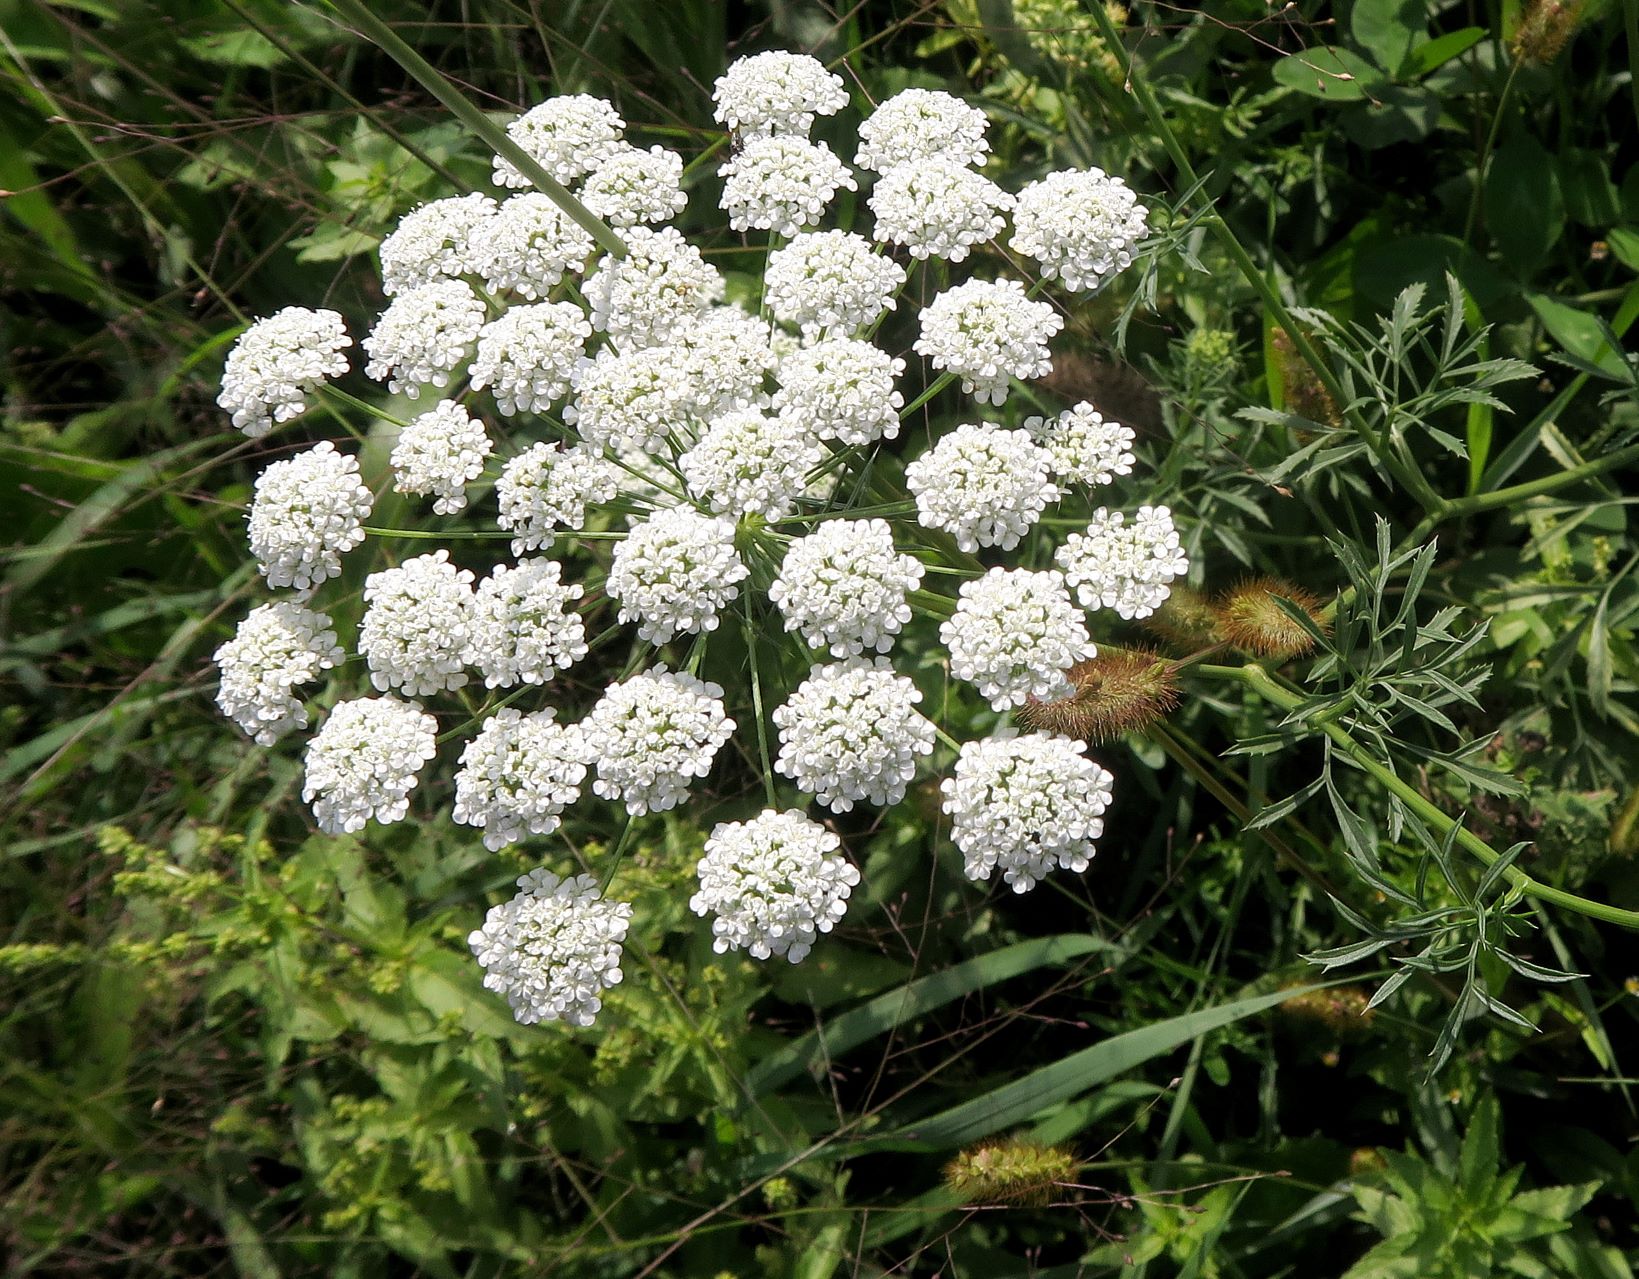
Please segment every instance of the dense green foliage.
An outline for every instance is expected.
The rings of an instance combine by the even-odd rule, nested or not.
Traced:
[[[1639,309],[1639,21],[1634,4],[1411,0],[1088,7],[1070,0],[726,4],[703,0],[377,5],[376,11],[479,106],[502,117],[557,91],[608,95],[642,139],[695,155],[717,142],[709,85],[736,54],[780,46],[846,65],[857,109],[910,84],[951,89],[986,107],[1004,186],[1071,164],[1121,173],[1152,207],[1152,251],[1069,319],[1048,387],[1132,423],[1155,495],[1178,511],[1195,571],[1159,624],[1096,637],[1177,658],[1178,709],[1099,748],[1119,795],[1093,868],[1020,897],[963,880],[928,775],[905,806],[842,823],[863,882],[846,922],[799,968],[719,955],[686,905],[703,836],[698,814],[643,818],[614,884],[638,909],[622,985],[592,1030],[516,1026],[468,956],[465,933],[541,849],[490,853],[423,795],[408,822],[352,837],[313,836],[295,747],[252,748],[218,718],[209,657],[260,589],[242,542],[250,480],[282,441],[245,441],[213,403],[224,351],[247,319],[295,301],[338,308],[358,334],[381,307],[369,253],[396,216],[439,193],[488,183],[489,155],[401,69],[321,5],[267,0],[0,0],[1,516],[7,544],[0,589],[0,1251],[11,1274],[739,1275],[1628,1276],[1639,1253],[1638,979],[1639,867],[1639,542],[1626,516],[1639,448],[1639,363],[1622,342]],[[1252,579],[1294,640],[1276,642],[1228,629],[1212,601]],[[585,854],[618,836],[607,811],[580,807],[560,835]],[[683,225],[711,229],[717,189],[701,165]],[[387,445],[372,434],[363,466],[380,474]]]

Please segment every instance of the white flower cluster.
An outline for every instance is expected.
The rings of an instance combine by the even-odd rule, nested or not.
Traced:
[[[383,292],[390,296],[443,278],[458,277],[474,270],[473,247],[481,239],[481,228],[496,214],[496,203],[480,193],[436,200],[415,209],[401,219],[396,229],[382,241],[379,251]]]
[[[974,246],[995,238],[1005,227],[1003,212],[1012,206],[1013,197],[992,182],[959,163],[937,158],[892,168],[878,180],[867,203],[874,217],[873,236],[877,241],[903,246],[918,260],[936,256],[954,263],[963,261]]]
[[[507,462],[496,485],[499,508],[498,524],[515,534],[511,544],[514,555],[523,555],[552,541],[557,527],[576,530],[584,527],[587,507],[612,500],[618,491],[617,470],[599,451],[580,445],[566,450],[555,444],[537,443]]]
[[[895,674],[887,659],[858,657],[816,668],[772,717],[782,743],[775,770],[792,779],[800,790],[837,812],[848,812],[860,801],[888,807],[900,802],[921,758],[933,752],[934,726],[915,709],[923,696],[910,679]]]
[[[810,56],[774,51],[737,59],[714,84],[715,118],[728,129],[743,135],[807,135],[816,117],[833,115],[849,102],[842,79]]]
[[[1047,343],[1063,328],[1063,317],[1048,303],[1031,300],[1020,282],[972,280],[943,291],[924,309],[915,350],[928,358],[935,369],[948,371],[961,377],[963,391],[974,394],[981,403],[1002,404],[1007,396],[1010,377],[1029,381],[1046,375],[1053,368]]]
[[[914,557],[896,553],[890,526],[883,519],[826,521],[814,532],[790,543],[779,577],[770,588],[769,597],[781,610],[787,631],[800,631],[809,646],[829,650],[834,656],[845,657],[869,651],[886,652],[912,615],[906,596],[921,583],[924,567]]]
[[[962,550],[971,552],[984,545],[1012,549],[1040,517],[1047,504],[1062,495],[1050,477],[1051,455],[1034,443],[1026,430],[1009,430],[989,422],[959,426],[906,468],[906,483],[915,498],[921,525],[949,532]]]
[[[1053,472],[1062,481],[1092,485],[1108,485],[1117,476],[1130,474],[1136,461],[1131,449],[1135,436],[1131,428],[1105,419],[1089,402],[1083,401],[1052,419],[1035,416],[1026,418],[1023,424],[1037,443],[1049,451]]]
[[[851,333],[870,326],[895,305],[895,295],[907,278],[906,270],[858,235],[838,230],[802,233],[769,255],[764,274],[763,297],[774,317],[782,322],[798,326],[808,337],[832,330]]]
[[[340,555],[364,541],[363,521],[373,509],[373,495],[361,482],[356,458],[338,453],[329,441],[322,441],[307,451],[269,466],[257,479],[248,520],[249,545],[270,587],[291,587],[303,594],[341,572]]]
[[[1147,231],[1147,212],[1124,182],[1096,168],[1084,171],[1056,171],[1026,186],[1016,197],[1011,247],[1037,260],[1045,277],[1061,279],[1066,288],[1077,291],[1098,289],[1107,277],[1131,265],[1133,249]]]
[[[485,321],[485,307],[469,285],[458,279],[443,279],[412,288],[400,294],[382,314],[363,344],[369,360],[365,370],[369,377],[387,383],[390,391],[418,399],[423,386],[447,387],[451,372],[467,360]]]
[[[716,755],[737,726],[724,710],[721,686],[660,667],[609,687],[580,726],[587,758],[596,764],[595,792],[605,799],[622,801],[632,815],[670,810],[683,800],[692,783],[709,772]]]
[[[721,298],[725,288],[721,274],[673,227],[632,227],[623,236],[628,252],[626,258],[605,258],[585,284],[585,294],[592,307],[592,325],[622,347],[639,348],[664,343],[677,330]]]
[[[327,615],[284,601],[257,605],[239,625],[233,638],[216,649],[214,660],[220,671],[219,708],[261,746],[270,746],[291,730],[307,726],[306,709],[292,691],[318,679],[323,671],[337,667],[344,658]]]
[[[395,473],[394,487],[399,493],[435,496],[434,512],[447,515],[461,511],[467,505],[466,485],[480,476],[492,446],[482,423],[472,418],[461,404],[447,400],[415,418],[401,431],[389,461]]]
[[[833,336],[797,350],[781,361],[778,372],[779,389],[774,398],[775,411],[802,424],[818,440],[835,440],[844,445],[861,445],[898,437],[903,396],[895,388],[896,378],[904,372],[905,362],[862,340]]]
[[[311,805],[318,828],[329,834],[356,833],[371,819],[384,824],[400,821],[408,812],[408,795],[415,788],[420,770],[436,753],[436,721],[415,703],[387,696],[344,701],[336,706],[309,743],[306,754],[303,800]]]
[[[1035,732],[1011,739],[990,739],[968,742],[962,747],[952,776],[942,783],[943,809],[951,817],[951,837],[964,856],[966,875],[973,880],[988,880],[998,867],[1015,893],[1026,892],[1056,867],[1078,873],[1085,870],[1095,852],[1094,841],[1103,833],[1103,815],[1112,797],[1112,775],[1085,756],[1081,742]]]
[[[493,218],[482,227],[472,251],[472,267],[492,292],[512,291],[529,300],[543,297],[568,273],[581,271],[596,246],[590,234],[545,194],[530,192],[507,198]]]
[[[940,635],[950,654],[952,674],[973,684],[997,711],[1022,705],[1031,698],[1050,701],[1068,696],[1074,691],[1065,673],[1074,664],[1097,655],[1081,613],[1071,601],[1060,573],[996,568],[961,586],[955,614],[942,625]]]
[[[661,645],[680,633],[694,634],[716,630],[719,610],[738,596],[738,585],[749,573],[734,549],[735,523],[727,518],[705,516],[682,507],[657,511],[635,526],[615,548],[606,584],[607,593],[620,604],[620,621],[637,621],[639,637]]]
[[[519,116],[507,126],[507,135],[559,183],[567,186],[592,171],[620,147],[625,123],[609,102],[589,95],[567,95],[547,100]],[[509,161],[497,155],[493,162],[492,178],[497,187],[526,188],[534,184]]]
[[[346,373],[349,361],[342,352],[352,345],[341,316],[335,312],[291,306],[252,324],[236,341],[226,360],[217,404],[231,414],[233,425],[251,439],[263,437],[275,426],[299,416],[307,407],[307,394],[322,383]]]
[[[678,385],[672,389],[677,409],[708,420],[720,412],[754,407],[765,403],[764,380],[777,364],[769,324],[733,306],[713,306],[676,334],[663,358],[674,371]]]
[[[581,583],[563,583],[561,565],[549,559],[528,559],[513,567],[498,564],[478,587],[473,600],[469,661],[481,671],[487,688],[544,684],[585,656],[587,651],[584,622],[573,606],[585,591]]]
[[[518,878],[519,894],[488,912],[483,926],[469,935],[468,945],[485,971],[484,987],[504,995],[521,1025],[559,1020],[578,1026],[591,1026],[602,1006],[601,993],[622,981],[621,960],[632,908],[628,903],[604,901],[590,874],[564,880],[542,869]]]
[[[718,169],[724,181],[721,204],[734,230],[765,229],[789,237],[819,221],[838,189],[856,190],[856,183],[845,165],[825,146],[797,136],[775,135],[752,139]]]
[[[819,463],[823,451],[816,436],[789,416],[771,417],[758,410],[740,410],[718,417],[678,463],[691,493],[715,513],[739,515],[756,513],[771,521],[789,514],[803,490],[807,473]]]
[[[580,193],[583,202],[594,214],[617,227],[627,227],[643,223],[664,223],[683,211],[688,201],[682,187],[683,163],[682,156],[658,146],[647,149],[623,146],[604,159],[589,175]]]
[[[1129,619],[1148,617],[1169,598],[1172,582],[1187,573],[1189,564],[1167,506],[1141,506],[1130,524],[1121,512],[1097,509],[1086,532],[1070,535],[1054,557],[1083,606],[1089,609],[1108,608]]]
[[[472,588],[473,574],[450,563],[447,550],[410,558],[398,567],[368,575],[362,595],[367,605],[359,630],[358,647],[370,671],[373,686],[381,692],[400,691],[413,697],[462,688],[469,681],[465,670],[471,650],[474,600]]]
[[[494,852],[531,836],[549,835],[559,827],[562,812],[579,797],[587,769],[580,735],[576,727],[557,724],[551,707],[528,715],[506,707],[491,716],[464,749],[455,779],[454,821],[481,829],[485,847]]]
[[[882,175],[902,165],[920,165],[935,159],[962,167],[981,165],[990,149],[986,138],[987,122],[982,111],[947,93],[911,87],[883,101],[861,125],[855,164]]]
[[[714,949],[719,953],[743,949],[759,960],[781,955],[793,964],[805,958],[820,933],[830,932],[844,916],[851,890],[859,881],[859,872],[842,854],[839,836],[794,810],[779,812],[766,810],[747,822],[723,823],[713,828],[697,867],[700,888],[689,903],[696,915],[713,915]]]
[[[474,390],[492,388],[498,411],[505,416],[544,412],[570,390],[574,373],[584,358],[584,346],[592,330],[582,311],[569,302],[515,306],[484,326],[479,333],[476,354],[468,374]]]

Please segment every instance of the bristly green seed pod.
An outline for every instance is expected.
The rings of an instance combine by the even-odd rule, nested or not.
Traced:
[[[1216,609],[1220,633],[1229,643],[1250,654],[1284,661],[1304,654],[1314,647],[1313,635],[1277,602],[1278,597],[1297,606],[1323,632],[1327,626],[1320,597],[1308,591],[1268,577],[1245,582],[1234,588],[1218,601]]]
[[[1008,1203],[1040,1206],[1051,1202],[1064,1186],[1073,1183],[1082,1163],[1065,1147],[1048,1145],[1020,1139],[1005,1139],[985,1142],[962,1151],[944,1167],[944,1183],[966,1203]]]
[[[1067,675],[1075,690],[1071,696],[1054,701],[1030,700],[1019,712],[1019,720],[1030,728],[1096,743],[1108,741],[1148,726],[1175,708],[1179,700],[1170,662],[1150,650],[1105,648],[1095,658],[1072,665]]]
[[[1210,601],[1203,595],[1181,582],[1173,582],[1169,597],[1157,611],[1144,621],[1145,627],[1177,647],[1187,650],[1197,650],[1219,642],[1224,638],[1219,629],[1219,618]]]
[[[1275,329],[1270,338],[1283,387],[1286,411],[1320,425],[1335,427],[1341,425],[1342,419],[1337,403],[1314,370],[1298,352],[1291,336],[1283,329]]]
[[[1339,1037],[1366,1033],[1374,1021],[1375,1011],[1369,1007],[1370,995],[1362,986],[1346,985],[1298,994],[1280,1004],[1280,1011],[1292,1019],[1321,1025]]]
[[[1538,65],[1547,65],[1555,61],[1574,33],[1584,13],[1584,0],[1525,0],[1514,34],[1509,43],[1510,51],[1517,60]]]

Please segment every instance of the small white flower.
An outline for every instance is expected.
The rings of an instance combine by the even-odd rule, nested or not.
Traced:
[[[1034,416],[1025,419],[1023,426],[1051,456],[1053,471],[1061,481],[1107,486],[1117,476],[1130,474],[1136,460],[1131,450],[1136,435],[1130,428],[1104,418],[1090,403],[1083,401],[1052,419]]]
[[[1072,603],[1061,574],[1051,571],[1005,570],[996,566],[983,577],[962,583],[956,613],[941,626],[940,636],[950,653],[952,674],[974,685],[996,711],[1022,705],[1030,698],[1049,701],[1072,695],[1073,687],[1065,674],[1071,666],[1097,655],[1080,610]]]
[[[1147,212],[1124,182],[1095,168],[1084,171],[1056,171],[1026,186],[1016,197],[1011,247],[1037,260],[1044,278],[1059,277],[1070,290],[1095,290],[1111,275],[1131,265],[1133,249],[1147,231]]]
[[[860,801],[887,807],[899,803],[916,771],[919,757],[933,753],[934,726],[915,709],[923,696],[910,679],[896,675],[886,658],[855,657],[839,663],[815,667],[788,700],[771,714],[782,744],[774,769],[793,780],[800,790],[837,812],[848,812]]]
[[[556,527],[577,530],[584,528],[587,506],[613,500],[618,490],[617,470],[598,451],[582,445],[566,450],[555,444],[537,443],[507,462],[496,485],[500,526],[517,534],[512,541],[512,552],[518,556],[552,542]]]
[[[551,98],[522,114],[507,125],[507,135],[535,160],[559,183],[567,186],[594,169],[619,147],[625,123],[610,103],[597,97],[576,94]],[[492,164],[492,178],[497,187],[524,188],[534,185],[508,160],[496,155]]]
[[[268,466],[256,481],[248,521],[249,545],[270,587],[292,587],[303,594],[341,572],[340,555],[364,541],[363,523],[373,507],[373,495],[361,482],[356,458],[338,453],[329,441],[322,441],[309,450]]]
[[[383,312],[363,346],[370,359],[365,372],[376,381],[385,381],[392,392],[418,399],[423,385],[447,386],[450,373],[468,358],[485,320],[485,307],[470,287],[462,280],[446,279],[412,288],[399,295]]]
[[[342,352],[353,344],[341,316],[334,311],[287,307],[266,318],[256,321],[237,339],[226,360],[217,404],[232,415],[232,424],[250,438],[261,438],[277,424],[289,421],[307,409],[307,394],[324,382],[346,373],[349,361]]]
[[[751,139],[718,170],[724,181],[720,205],[730,216],[730,226],[736,230],[769,230],[788,237],[819,221],[838,189],[858,189],[846,166],[825,145],[794,136],[771,136]]]
[[[763,297],[773,315],[783,323],[799,326],[810,338],[831,329],[847,335],[870,326],[886,311],[895,308],[895,295],[908,277],[904,268],[877,250],[864,237],[840,230],[802,233],[769,255],[764,275]]]
[[[552,708],[527,715],[507,707],[489,718],[463,751],[455,780],[454,821],[482,829],[484,846],[493,852],[531,836],[550,835],[560,826],[560,814],[579,797],[587,768],[578,730],[555,723]]]
[[[692,392],[678,350],[666,347],[618,351],[605,347],[595,358],[583,361],[573,372],[574,398],[562,413],[565,423],[573,426],[587,443],[616,450],[659,451],[665,445],[668,433],[681,424]]]
[[[471,933],[467,943],[485,971],[484,988],[505,995],[520,1025],[560,1020],[576,1026],[591,1026],[602,1006],[601,993],[622,981],[621,961],[632,908],[629,903],[604,901],[590,874],[564,880],[542,869],[518,878],[519,894],[488,911],[483,927]]]
[[[774,51],[737,59],[715,83],[713,97],[717,122],[742,135],[775,134],[807,135],[816,115],[833,115],[849,102],[843,80],[810,56]]]
[[[1167,506],[1142,506],[1129,525],[1122,513],[1097,508],[1085,534],[1072,534],[1054,556],[1084,607],[1113,609],[1124,619],[1148,617],[1169,598],[1171,583],[1188,572],[1188,563]]]
[[[792,513],[797,497],[803,493],[806,474],[820,462],[823,450],[815,437],[802,426],[786,417],[770,417],[757,410],[738,410],[718,417],[678,462],[690,492],[716,513],[736,516],[755,513],[771,521]]]
[[[963,391],[974,394],[980,402],[1000,405],[1007,397],[1010,377],[1028,381],[1046,375],[1052,366],[1048,343],[1063,327],[1063,319],[1051,304],[1030,299],[1019,281],[970,280],[939,293],[921,314],[921,334],[913,349],[928,358],[934,367],[961,377]]]
[[[632,227],[623,236],[629,253],[623,258],[606,257],[585,284],[585,295],[592,307],[592,323],[597,330],[608,333],[611,340],[625,347],[649,347],[668,341],[676,330],[692,322],[700,313],[723,297],[724,279],[675,228]]]
[[[895,389],[895,379],[904,372],[904,360],[892,356],[867,342],[850,338],[832,336],[795,351],[780,363],[778,374],[780,388],[773,401],[777,412],[797,420],[819,440],[834,439],[845,445],[861,445],[898,437],[903,396]]]
[[[710,632],[718,627],[718,611],[738,596],[738,583],[749,575],[734,548],[735,523],[731,519],[706,517],[686,508],[655,511],[647,520],[634,524],[626,537],[616,544],[605,588],[609,596],[620,603],[619,621],[639,621],[639,637],[661,645],[680,633]]]
[[[860,125],[856,165],[877,173],[886,173],[897,166],[938,160],[965,167],[981,165],[990,149],[986,139],[987,121],[982,111],[947,93],[911,87],[883,101]]]
[[[769,324],[733,306],[714,306],[675,333],[666,358],[679,368],[679,401],[687,411],[705,420],[729,410],[753,408],[767,403],[763,382],[776,363]]]
[[[472,250],[484,224],[496,214],[496,203],[481,193],[435,200],[419,207],[402,217],[395,230],[382,241],[379,251],[383,291],[389,296],[444,278],[461,276],[474,270]]]
[[[664,223],[683,211],[688,201],[682,187],[683,161],[680,155],[658,146],[645,150],[625,145],[605,158],[589,175],[579,196],[589,210],[613,226],[623,228],[642,223]]]
[[[984,545],[1012,549],[1039,518],[1048,503],[1062,496],[1050,479],[1051,455],[1031,441],[1028,431],[1005,430],[993,423],[959,425],[906,468],[906,483],[915,498],[921,525],[950,532],[962,550],[971,552]]]
[[[468,662],[482,672],[487,688],[510,687],[520,683],[543,684],[584,657],[587,651],[584,622],[573,606],[585,589],[578,583],[563,583],[559,563],[546,559],[526,559],[514,568],[498,564],[479,585],[475,594]]]
[[[544,412],[569,391],[574,371],[584,357],[584,346],[592,331],[580,308],[567,302],[514,306],[482,328],[478,338],[477,352],[470,371],[471,386],[478,391],[491,386],[497,407],[504,416]]]
[[[1112,775],[1084,755],[1081,742],[1035,732],[1010,739],[990,739],[968,742],[962,747],[952,777],[942,782],[943,810],[952,817],[952,839],[964,855],[966,876],[973,881],[988,880],[998,866],[1015,893],[1026,892],[1056,867],[1078,873],[1085,870],[1096,851],[1093,843],[1103,832],[1103,816],[1112,798]]]
[[[386,825],[400,820],[407,814],[409,793],[415,788],[420,770],[436,753],[436,720],[414,703],[390,696],[350,700],[337,704],[306,749],[303,800],[311,805],[318,827],[327,834],[355,833],[372,818]]]
[[[1011,207],[1013,197],[979,174],[948,160],[931,159],[892,168],[878,180],[868,202],[874,216],[873,239],[905,246],[916,260],[937,257],[960,263],[975,245],[988,241],[1000,233],[1006,223],[1001,212]]]
[[[800,631],[808,644],[842,658],[870,650],[886,652],[912,615],[905,597],[920,584],[925,569],[914,557],[896,553],[890,526],[882,519],[826,521],[810,534],[789,544],[779,578],[770,586],[769,597],[783,613],[786,631]]]
[[[434,512],[445,515],[459,513],[467,504],[465,486],[480,476],[492,447],[482,423],[472,418],[458,402],[446,400],[412,420],[400,433],[389,460],[395,474],[394,486],[398,493],[435,496]]]
[[[601,798],[622,801],[630,814],[665,811],[678,806],[694,781],[707,775],[718,751],[735,729],[735,722],[725,714],[720,686],[660,667],[609,687],[581,725],[586,756],[596,767],[595,791]]]
[[[532,192],[507,198],[494,217],[479,229],[470,254],[473,267],[491,291],[514,291],[526,299],[544,298],[566,274],[581,272],[596,246],[589,233],[546,195]]]
[[[406,560],[401,566],[368,575],[362,595],[367,605],[359,630],[358,647],[370,670],[372,683],[380,692],[401,691],[413,697],[464,687],[468,679],[465,672],[473,622],[473,574],[449,564],[447,551],[441,550]]]
[[[218,647],[213,658],[220,671],[218,708],[261,746],[271,746],[287,732],[307,726],[307,712],[294,690],[317,680],[323,671],[335,668],[344,660],[329,616],[283,601],[256,606],[240,623],[233,638]]]
[[[759,960],[781,955],[794,965],[806,957],[820,933],[830,932],[844,916],[851,890],[859,881],[859,871],[842,855],[839,837],[795,810],[780,812],[766,810],[748,822],[718,824],[711,833],[697,867],[699,890],[690,900],[691,910],[702,916],[713,914],[714,949],[719,953],[743,949]]]

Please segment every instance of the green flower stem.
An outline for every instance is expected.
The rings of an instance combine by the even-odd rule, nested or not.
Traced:
[[[513,164],[540,191],[551,199],[592,236],[599,246],[616,258],[624,258],[628,252],[623,240],[555,179],[543,167],[470,101],[447,79],[396,34],[389,25],[375,15],[365,0],[326,0],[329,5],[396,62],[496,153]]]
[[[757,738],[762,775],[767,803],[770,809],[777,809],[777,798],[765,717],[759,666],[757,655],[757,636],[748,611],[742,611],[741,618],[752,682],[753,708],[756,721]]]
[[[1209,227],[1280,327],[1286,331],[1299,355],[1312,369],[1377,462],[1385,468],[1427,510],[1435,509],[1442,501],[1421,473],[1395,456],[1389,446],[1386,425],[1382,434],[1375,433],[1360,415],[1328,361],[1291,316],[1275,288],[1224,219],[1212,205],[1202,223]],[[1091,0],[1085,5],[1099,27],[1104,40],[1119,61],[1127,84],[1188,187],[1197,189],[1201,183],[1156,100],[1101,3]]]
[[[607,894],[635,831],[635,817],[628,811],[619,837],[609,860],[608,867],[601,884],[600,893]]]
[[[321,383],[317,389],[322,396],[362,411],[377,419],[398,427],[402,429],[408,425],[405,421],[329,383]]]
[[[1501,856],[1494,848],[1444,812],[1356,742],[1341,725],[1331,722],[1320,725],[1321,732],[1350,760],[1408,806],[1418,817],[1443,836],[1455,830],[1457,842],[1489,866]],[[1588,899],[1541,882],[1515,866],[1504,871],[1506,879],[1524,894],[1592,918],[1639,931],[1639,912]],[[1196,677],[1240,683],[1275,706],[1289,713],[1301,706],[1303,697],[1279,685],[1264,668],[1254,666],[1232,667],[1203,664],[1193,668]]]
[[[938,393],[955,380],[956,374],[946,372],[937,377],[928,387],[900,412],[900,420],[904,420],[934,398]]]
[[[963,744],[955,739],[938,724],[934,722],[933,726],[937,739],[959,756]]]
[[[1446,501],[1428,516],[1411,535],[1410,541],[1418,541],[1443,520],[1510,506],[1520,502],[1639,461],[1639,444],[1635,444],[1548,476],[1519,484]]]

